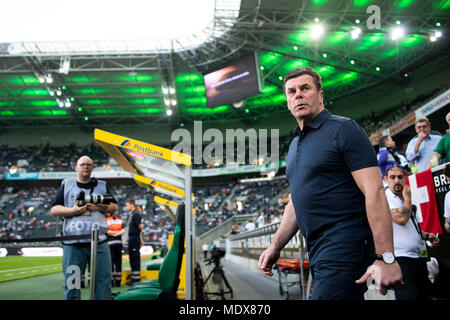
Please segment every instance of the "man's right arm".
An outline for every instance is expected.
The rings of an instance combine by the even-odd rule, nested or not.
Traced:
[[[272,271],[272,267],[278,259],[281,251],[284,247],[296,233],[299,228],[296,219],[294,208],[291,200],[290,200],[284,211],[283,217],[281,221],[280,225],[272,241],[268,248],[261,254],[258,265],[259,269],[265,274],[271,276],[273,275]]]
[[[415,150],[415,145],[417,140],[416,140],[413,138],[408,144],[405,154],[406,157],[408,161],[412,162],[413,161],[419,156]]]
[[[409,186],[408,185],[404,185],[403,194],[404,201],[403,202],[403,206],[399,208],[391,208],[392,217],[392,221],[397,224],[400,225],[406,225],[411,215],[411,209],[412,205],[411,200],[411,191]]]
[[[80,207],[75,204],[73,208],[62,206],[64,205],[56,205],[51,208],[51,211],[52,215],[60,217],[67,217],[84,214],[86,212],[87,208],[87,204],[81,207]]]
[[[87,205],[86,205],[82,207],[78,207],[75,203],[74,207],[71,208],[64,205],[64,184],[60,184],[62,185],[58,188],[53,204],[52,202],[51,214],[58,217],[68,217],[76,215],[80,215],[84,213],[87,209]]]

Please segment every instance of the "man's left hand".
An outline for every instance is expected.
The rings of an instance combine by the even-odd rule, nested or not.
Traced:
[[[387,264],[380,260],[376,260],[367,270],[365,274],[355,282],[359,284],[365,283],[371,276],[374,279],[382,295],[386,295],[388,289],[393,289],[403,284],[401,270],[399,265],[396,260],[393,264]]]
[[[108,205],[101,204],[97,204],[87,203],[87,210],[90,211],[98,211],[104,214],[108,213],[107,212],[107,209]]]

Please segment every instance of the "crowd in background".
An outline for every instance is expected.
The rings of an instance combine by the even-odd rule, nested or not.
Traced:
[[[231,232],[236,233],[280,219],[285,205],[284,200],[289,192],[289,187],[286,178],[265,181],[242,183],[228,183],[204,186],[193,186],[194,196],[193,207],[196,213],[196,230],[199,235],[221,224],[235,215],[254,215],[251,219],[240,225],[233,225]],[[56,235],[60,229],[61,221],[52,217],[49,213],[51,202],[55,196],[56,188],[50,187],[33,187],[18,189],[2,186],[0,190],[0,237],[7,238],[34,237],[38,235]],[[34,147],[9,147],[5,145],[0,145],[0,175],[14,169],[18,172],[60,171],[72,171],[79,156],[84,153],[94,159],[96,168],[111,165],[111,160],[106,152],[96,144],[92,144],[82,147],[73,144],[63,147],[55,147],[48,144]],[[163,242],[173,230],[173,222],[160,206],[153,199],[155,192],[132,185],[111,186],[111,190],[119,203],[119,215],[126,221],[125,199],[134,198],[143,216],[144,229],[143,233],[145,242]],[[389,110],[379,113],[373,113],[367,117],[357,120],[366,131],[368,135],[381,127],[395,122],[440,92],[434,91]],[[292,135],[281,137],[279,147],[280,159],[285,159],[293,133]],[[246,154],[250,155],[249,148],[255,148],[254,145],[246,143]],[[212,166],[204,164],[194,166],[194,168],[206,168]],[[259,217],[263,223],[256,221]],[[235,155],[238,150],[235,145]]]
[[[110,160],[108,156],[101,147],[94,143],[87,146],[78,146],[74,142],[66,146],[52,146],[47,143],[37,146],[29,146],[11,147],[7,145],[0,145],[0,174],[9,173],[11,169],[15,172],[72,171],[79,156],[83,154],[89,155],[95,162],[96,167],[106,166],[110,165]],[[374,132],[381,128],[386,128],[415,110],[447,88],[431,91],[426,94],[421,94],[414,99],[409,101],[402,101],[401,104],[380,112],[373,111],[367,116],[355,120],[359,123],[369,136]],[[279,137],[279,159],[285,159],[293,133],[294,128],[292,128],[292,133],[283,137]],[[193,164],[193,169],[202,169],[216,167],[223,167],[225,164],[225,160],[205,163],[202,157],[203,164]],[[257,164],[257,159],[249,159],[249,156],[257,145],[248,143],[248,139],[245,145],[246,164]],[[235,156],[239,150],[236,142],[233,146]],[[172,145],[162,146],[163,147],[172,149]],[[224,145],[224,157],[226,153],[226,145]],[[270,156],[270,147],[268,146],[268,156]]]
[[[260,214],[262,211],[268,222],[271,215],[281,216],[283,204],[277,198],[288,191],[288,184],[286,178],[265,181],[242,183],[232,183],[210,186],[193,186],[194,196],[193,207],[196,213],[196,229],[198,235],[203,233],[221,224],[234,215]],[[35,187],[16,189],[12,187],[3,187],[0,193],[0,237],[18,239],[26,237],[58,236],[61,229],[62,220],[52,216],[50,212],[51,204],[56,193],[56,188],[48,187]],[[109,187],[118,202],[118,215],[124,221],[128,221],[128,213],[125,209],[125,201],[130,198],[134,198],[143,219],[143,235],[144,241],[158,246],[166,242],[169,234],[174,231],[174,222],[159,204],[154,201],[155,194],[167,198],[166,196],[158,194],[152,190],[142,188],[134,184],[130,185],[114,185]]]

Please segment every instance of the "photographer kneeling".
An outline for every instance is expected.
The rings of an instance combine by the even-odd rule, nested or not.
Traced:
[[[106,234],[108,227],[105,214],[117,211],[117,202],[110,194],[106,182],[90,177],[94,167],[92,160],[87,156],[82,156],[77,162],[75,169],[77,173],[77,179],[64,179],[59,187],[51,209],[52,215],[63,218],[62,236],[90,235],[93,228],[99,229],[96,282],[95,300],[111,300],[111,280],[112,274],[110,252]],[[64,294],[65,300],[80,300],[81,276],[90,258],[90,239],[81,239],[77,240],[63,240],[63,258]],[[102,203],[91,203],[90,201],[102,201]],[[96,195],[103,195],[106,197],[100,197]]]

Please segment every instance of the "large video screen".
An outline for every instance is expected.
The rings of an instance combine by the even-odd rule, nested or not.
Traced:
[[[232,103],[247,97],[258,94],[262,92],[262,85],[259,66],[256,53],[252,53],[229,62],[212,70],[210,70],[203,74],[206,91],[207,107],[212,108],[223,105]]]

